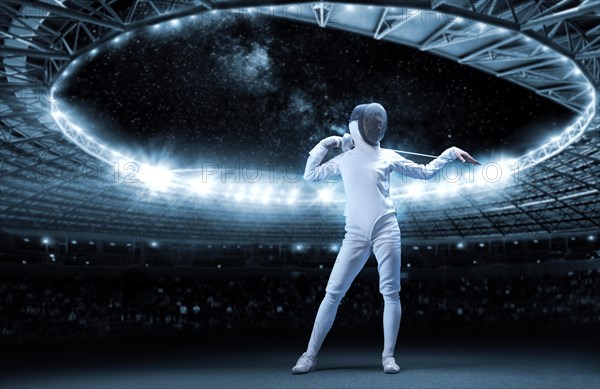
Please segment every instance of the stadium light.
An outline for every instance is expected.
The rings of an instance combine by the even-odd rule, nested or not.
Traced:
[[[271,199],[272,189],[269,187],[265,189],[260,200],[263,204],[265,204],[269,203]]]
[[[441,184],[437,186],[436,193],[439,197],[444,197],[449,193],[449,189],[448,186],[443,183],[441,183]]]
[[[330,189],[321,189],[320,191],[319,189],[318,196],[319,200],[323,202],[330,202],[332,198],[332,194]]]
[[[406,193],[411,197],[416,198],[422,195],[423,191],[423,186],[419,184],[411,184],[407,186]]]
[[[150,190],[155,191],[166,191],[171,186],[174,177],[172,172],[165,168],[160,166],[155,166],[145,165],[140,167],[139,174],[140,179],[147,185]]]
[[[43,238],[42,241],[43,244],[48,245],[50,242],[49,238]]]
[[[288,193],[287,203],[290,204],[290,205],[295,203],[298,195],[298,191],[297,189],[293,189]]]
[[[193,181],[192,187],[194,191],[194,192],[202,196],[206,195],[210,193],[213,187],[213,183],[212,182],[207,180],[206,182],[201,178],[199,178]]]
[[[235,198],[237,202],[239,202],[243,201],[245,196],[245,194],[243,190],[240,190],[236,193]]]
[[[465,245],[464,242],[460,242],[458,243],[457,243],[456,247],[459,249],[464,249]]]
[[[588,241],[595,241],[596,239],[595,235],[589,235],[588,237]]]

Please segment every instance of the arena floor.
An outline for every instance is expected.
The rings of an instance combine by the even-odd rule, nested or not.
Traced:
[[[582,338],[572,342],[568,339],[520,336],[498,338],[462,335],[456,339],[447,335],[403,337],[397,348],[396,359],[402,370],[398,375],[386,375],[380,370],[380,337],[359,335],[355,333],[353,337],[339,334],[330,336],[320,353],[317,371],[302,375],[291,375],[291,368],[303,350],[304,340],[302,336],[291,337],[280,334],[247,337],[233,336],[199,342],[154,345],[100,346],[55,348],[21,347],[19,357],[11,357],[11,347],[3,347],[2,355],[3,361],[0,388],[290,388],[583,388],[600,388],[600,353],[592,346],[598,344],[598,337]]]

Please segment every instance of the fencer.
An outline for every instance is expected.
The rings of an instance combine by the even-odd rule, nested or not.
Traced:
[[[418,164],[401,156],[392,150],[379,147],[387,128],[387,115],[384,107],[377,103],[357,105],[351,113],[348,126],[350,134],[328,137],[320,141],[309,153],[304,174],[305,180],[320,181],[336,175],[341,175],[346,197],[345,212],[345,235],[327,284],[324,297],[317,312],[307,349],[300,357],[292,370],[292,374],[305,373],[316,369],[317,357],[324,340],[333,324],[339,304],[355,278],[367,261],[372,249],[377,261],[379,277],[379,289],[384,301],[383,321],[384,341],[382,356],[383,373],[397,373],[401,370],[394,360],[394,351],[401,320],[400,287],[401,243],[400,231],[394,205],[389,193],[390,173],[395,172],[417,179],[429,179],[443,167],[457,159],[463,162],[478,163],[466,152],[456,147],[450,147],[428,164]],[[321,163],[331,147],[341,147],[343,152],[325,163]]]

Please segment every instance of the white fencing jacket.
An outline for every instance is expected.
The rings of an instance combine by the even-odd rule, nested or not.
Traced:
[[[305,179],[311,181],[320,181],[336,175],[341,174],[346,196],[346,202],[344,216],[361,227],[369,239],[374,225],[382,216],[396,211],[392,200],[389,194],[390,174],[394,171],[412,178],[427,179],[433,177],[435,173],[457,158],[456,152],[454,147],[447,148],[440,156],[427,164],[418,164],[401,156],[393,150],[381,148],[379,144],[372,146],[366,143],[362,138],[358,129],[358,121],[352,121],[349,125],[350,132],[354,141],[355,147],[351,150],[338,155],[326,162],[320,164],[329,150],[318,143],[309,153],[304,174]]]

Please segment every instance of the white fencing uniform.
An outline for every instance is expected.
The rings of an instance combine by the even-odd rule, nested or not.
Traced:
[[[318,310],[307,350],[309,356],[316,357],[326,336],[334,321],[339,303],[366,262],[372,248],[378,263],[379,281],[379,290],[384,300],[383,326],[384,330],[384,345],[382,357],[393,355],[400,324],[401,310],[399,295],[400,287],[401,239],[395,208],[389,194],[390,174],[394,171],[413,178],[429,179],[439,170],[457,158],[455,147],[448,148],[438,157],[426,165],[413,162],[388,149],[380,148],[379,142],[372,147],[362,139],[358,129],[358,121],[351,121],[349,127],[355,145],[354,149],[343,153],[322,164],[321,163],[328,150],[320,142],[309,152],[304,175],[305,180],[317,181],[341,174],[346,196],[346,203],[344,215],[346,219],[346,233],[336,260],[331,272],[324,297]]]

